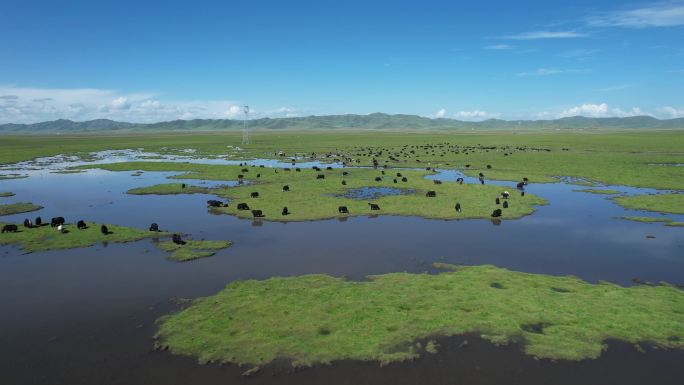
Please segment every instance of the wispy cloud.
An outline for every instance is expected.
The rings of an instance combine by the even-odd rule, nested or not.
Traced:
[[[565,51],[558,54],[559,57],[573,59],[584,59],[597,53],[601,51],[598,49],[575,49],[573,50]]]
[[[588,103],[577,106],[571,107],[562,111],[555,116],[558,118],[563,118],[577,116],[601,118],[610,117],[628,117],[633,116],[652,115],[643,111],[638,107],[634,107],[631,109],[626,111],[619,108],[610,108],[607,103],[595,104]]]
[[[483,49],[488,50],[510,50],[514,48],[514,46],[506,44],[497,44],[495,45],[490,45],[483,47]]]
[[[619,91],[627,89],[634,87],[634,84],[619,84],[621,85],[616,85],[599,88],[592,90],[595,92],[610,92]]]
[[[516,34],[502,36],[499,38],[510,40],[527,40],[550,39],[560,39],[577,38],[586,37],[586,34],[575,31],[569,30],[571,31],[533,31]]]
[[[237,118],[243,115],[241,104],[230,100],[190,100],[162,101],[153,93],[124,93],[113,90],[93,89],[68,89],[28,88],[0,85],[0,123],[29,123],[59,119],[86,120],[104,118],[116,120],[142,123],[181,119],[210,118]],[[252,108],[249,117],[289,117],[300,116],[302,112],[290,107],[283,107],[273,110],[260,110]]]
[[[446,116],[447,112],[447,110],[443,108],[441,109],[435,113],[435,117],[438,118],[444,118]]]
[[[640,7],[635,7],[592,16],[587,19],[589,25],[597,27],[616,27],[637,28],[660,27],[671,27],[684,25],[684,2],[678,1],[674,2],[669,2],[653,3],[649,5]]]
[[[672,118],[684,118],[684,107],[680,107],[678,108],[669,106],[665,106],[658,109],[661,113],[665,114],[667,117]]]
[[[520,72],[515,75],[522,77],[535,76],[545,76],[563,74],[567,74],[586,73],[591,71],[588,69],[569,69],[547,68],[540,68],[533,71]]]

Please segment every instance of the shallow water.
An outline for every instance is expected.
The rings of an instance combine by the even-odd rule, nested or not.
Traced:
[[[205,205],[211,195],[134,196],[124,194],[130,188],[172,182],[166,178],[177,173],[147,172],[135,177],[132,173],[92,170],[77,174],[54,174],[55,162],[39,170],[25,170],[30,178],[0,181],[0,191],[12,191],[17,195],[0,199],[1,204],[29,200],[46,207],[38,212],[0,217],[0,221],[62,215],[71,223],[81,218],[143,228],[156,221],[164,229],[185,232],[197,238],[234,240],[236,245],[209,258],[188,263],[172,262],[148,240],[127,244],[98,245],[83,249],[25,254],[13,246],[0,246],[0,303],[4,304],[0,325],[0,372],[9,384],[53,383],[64,384],[236,383],[241,382],[300,384],[305,383],[484,383],[637,383],[650,380],[660,383],[681,383],[683,352],[649,351],[642,354],[623,344],[615,344],[602,359],[577,363],[536,361],[521,354],[519,345],[500,348],[473,339],[466,349],[446,341],[440,354],[382,368],[376,363],[347,362],[292,373],[276,365],[249,379],[239,377],[243,369],[232,366],[197,366],[192,359],[151,351],[156,318],[177,308],[168,299],[176,297],[192,298],[216,293],[232,280],[315,273],[325,273],[362,279],[367,275],[398,271],[429,272],[431,262],[475,264],[488,263],[520,271],[562,275],[573,274],[591,281],[606,280],[628,285],[635,276],[645,281],[684,283],[684,229],[615,219],[621,216],[660,215],[622,209],[605,196],[572,191],[582,187],[561,183],[528,185],[526,191],[549,200],[532,215],[519,220],[504,220],[498,225],[489,220],[445,221],[406,217],[379,216],[292,223],[254,222],[225,215],[212,215]],[[429,177],[447,182],[463,176],[457,171],[441,171]],[[651,193],[660,191],[607,185],[625,194]],[[515,194],[514,182],[487,181]],[[673,220],[684,221],[683,215],[666,215]],[[276,162],[273,167],[291,167],[289,163]],[[466,177],[466,183],[478,183],[477,179]]]
[[[412,189],[405,189],[385,187],[360,187],[362,188],[349,189],[347,193],[335,196],[339,197],[343,197],[352,199],[363,200],[370,200],[375,199],[386,196],[393,196],[409,194],[412,194],[416,191]]]

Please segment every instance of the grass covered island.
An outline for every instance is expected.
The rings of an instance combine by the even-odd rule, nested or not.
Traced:
[[[213,256],[218,251],[230,247],[233,243],[228,241],[191,240],[187,240],[185,245],[176,244],[171,241],[161,241],[156,246],[162,250],[172,253],[169,258],[180,262],[184,262]]]
[[[582,189],[574,190],[572,191],[578,192],[582,192],[595,194],[604,195],[616,195],[621,193],[622,192],[616,190],[610,189],[595,189],[590,188],[586,189]]]
[[[246,184],[233,187],[211,188],[211,194],[230,200],[229,207],[213,208],[214,211],[252,219],[252,209],[261,210],[266,221],[294,221],[328,219],[339,216],[380,215],[393,215],[416,216],[438,219],[460,219],[489,218],[495,209],[502,209],[502,219],[513,219],[534,213],[534,206],[547,204],[545,200],[532,194],[521,195],[514,189],[508,189],[511,194],[507,200],[508,208],[503,208],[503,199],[496,205],[496,200],[506,188],[488,184],[461,184],[445,181],[439,184],[424,178],[435,171],[421,170],[354,168],[313,170],[309,168],[297,171],[295,165],[288,170],[280,169],[187,163],[151,162],[131,162],[89,166],[114,171],[175,171],[184,173],[172,178],[215,180],[235,180],[241,174]],[[141,191],[167,193],[167,189],[184,192],[178,188],[169,188],[165,184],[134,190]],[[371,198],[363,196],[366,191],[380,191],[379,195]],[[339,214],[338,206],[346,206],[350,214]],[[237,210],[238,203],[246,203],[250,210]],[[369,203],[378,204],[381,210],[370,211]],[[435,197],[426,197],[428,191],[435,191]],[[461,211],[454,210],[456,203],[460,203]],[[288,214],[282,215],[284,206],[288,208]],[[258,193],[258,197],[251,197],[254,192]]]
[[[626,196],[622,196],[614,198],[614,201],[621,206],[628,209],[679,214],[684,214],[684,194],[673,193],[671,194],[655,194]]]
[[[516,272],[488,265],[463,267],[439,264],[453,270],[436,275],[395,273],[372,276],[366,281],[351,281],[326,275],[308,275],[233,282],[216,295],[198,299],[182,311],[160,318],[156,342],[157,348],[167,349],[176,354],[194,356],[201,362],[218,362],[260,366],[281,358],[290,359],[295,366],[305,366],[345,359],[378,361],[384,363],[415,358],[425,351],[415,343],[423,339],[474,332],[497,344],[521,342],[527,354],[540,358],[576,360],[600,357],[608,338],[636,343],[648,343],[667,348],[684,349],[684,291],[669,285],[623,287],[605,282],[591,284],[574,277],[562,277]]]
[[[17,202],[19,203],[5,204],[0,204],[0,216],[11,215],[21,213],[36,211],[41,209],[44,207],[27,202]]]
[[[150,186],[135,188],[128,190],[126,194],[139,195],[163,195],[186,194],[209,193],[211,189],[203,187],[188,185],[182,186],[185,184],[179,183],[170,183],[166,184],[159,184]]]
[[[673,219],[665,218],[642,217],[632,216],[624,216],[626,217],[621,217],[622,219],[639,222],[646,223],[663,223],[667,226],[672,227],[684,227],[684,222],[678,222],[671,220]]]

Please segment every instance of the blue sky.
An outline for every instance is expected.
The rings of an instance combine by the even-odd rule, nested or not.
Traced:
[[[100,118],[145,122],[175,119],[239,117],[239,105],[250,104],[253,117],[385,112],[474,120],[491,118],[514,119],[542,119],[576,115],[595,116],[625,116],[647,114],[662,118],[684,117],[684,1],[660,2],[573,1],[562,4],[546,1],[325,1],[126,1],[21,1],[5,2],[0,10],[0,122],[31,122],[62,118],[81,120]]]

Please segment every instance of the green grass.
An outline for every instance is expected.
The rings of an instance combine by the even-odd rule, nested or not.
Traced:
[[[628,209],[679,214],[684,214],[684,194],[655,194],[645,195],[623,196],[614,198],[614,201],[621,206]]]
[[[6,180],[19,179],[23,179],[29,177],[26,175],[0,175],[0,180]]]
[[[14,193],[10,192],[0,192],[0,197],[10,197],[15,195]]]
[[[19,203],[7,204],[0,204],[0,216],[9,215],[27,212],[36,211],[42,209],[43,207],[32,203],[24,202],[17,202]]]
[[[619,194],[622,192],[616,190],[608,189],[577,189],[579,190],[574,190],[572,191],[578,192],[582,192],[595,194],[610,195],[614,195]]]
[[[181,183],[171,183],[167,184],[160,184],[132,189],[127,191],[128,194],[139,195],[162,195],[185,194],[209,193],[210,189],[202,187],[187,185],[183,189]]]
[[[212,256],[218,251],[230,247],[233,243],[228,241],[186,240],[186,245],[180,245],[176,244],[171,241],[164,241],[157,243],[157,247],[167,252],[171,252],[170,259],[183,262]]]
[[[79,230],[72,224],[65,225],[67,233],[61,233],[47,224],[40,227],[28,228],[19,225],[19,233],[6,233],[0,234],[0,245],[17,244],[27,253],[58,249],[68,249],[88,247],[100,242],[111,242],[118,243],[135,241],[147,238],[168,236],[168,233],[160,232],[152,232],[108,224],[109,234],[105,235],[100,232],[100,224],[88,223],[88,228]],[[0,222],[0,226],[6,224]]]
[[[627,220],[640,222],[645,223],[668,223],[672,222],[672,220],[667,218],[657,218],[649,217],[629,216],[625,216],[620,218]]]
[[[252,144],[241,146],[241,133],[181,133],[148,135],[134,134],[66,136],[4,136],[0,144],[0,163],[10,163],[42,156],[63,154],[87,156],[88,151],[138,148],[168,154],[182,154],[182,149],[196,149],[195,156],[231,155],[235,159],[255,157],[276,157],[277,151],[283,151],[287,157],[296,154],[335,154],[348,155],[359,161],[358,165],[370,165],[372,156],[392,166],[423,167],[428,164],[445,167],[461,167],[471,163],[471,175],[482,171],[490,178],[514,180],[526,175],[533,182],[554,182],[557,176],[570,176],[608,184],[669,189],[684,189],[684,167],[652,166],[648,164],[684,163],[684,131],[642,131],[602,133],[513,132],[471,133],[441,131],[403,132],[385,132],[339,131],[298,131],[255,131],[251,136]],[[399,152],[403,146],[437,145],[446,142],[451,146],[460,146],[458,153],[442,147],[413,149],[415,153],[404,154],[393,161],[389,159],[389,154]],[[235,151],[227,146],[243,147],[243,151]],[[384,149],[383,154],[378,156],[379,149]],[[484,149],[493,146],[497,149]]]
[[[644,342],[667,348],[684,348],[684,292],[670,285],[623,287],[605,282],[590,284],[577,278],[521,273],[486,265],[461,268],[436,275],[400,273],[371,276],[368,281],[356,282],[324,275],[309,275],[233,282],[216,295],[195,300],[188,308],[160,319],[156,345],[177,354],[194,356],[201,362],[224,362],[259,366],[280,358],[290,359],[297,366],[331,362],[337,360],[376,360],[384,363],[414,358],[423,353],[414,343],[419,340],[474,332],[497,344],[521,342],[527,354],[541,358],[576,360],[601,356],[607,338],[636,343]]]
[[[303,169],[299,172],[255,167],[248,167],[249,172],[242,172],[240,166],[211,165],[187,163],[132,162],[91,166],[113,171],[141,170],[146,171],[175,171],[186,172],[174,178],[221,180],[235,180],[240,173],[252,184],[234,187],[211,189],[212,194],[232,200],[229,207],[214,209],[215,211],[247,218],[252,218],[252,212],[237,210],[237,203],[247,203],[251,209],[262,210],[267,221],[296,221],[325,219],[339,216],[337,206],[347,206],[351,216],[376,214],[383,215],[399,215],[441,219],[458,219],[489,218],[493,210],[503,206],[494,204],[496,198],[505,188],[492,185],[466,184],[462,185],[452,182],[435,185],[433,181],[424,178],[430,171],[399,170],[409,181],[401,183],[401,178],[396,177],[396,170],[386,170],[386,175],[381,175],[381,170],[367,169],[323,170],[319,172],[309,169]],[[503,209],[502,219],[519,218],[534,212],[534,206],[546,204],[545,200],[531,194],[521,197],[516,191],[512,191],[508,209]],[[350,190],[364,187],[384,187],[416,190],[414,194],[382,197],[371,201],[340,197]],[[374,202],[380,206],[381,211],[370,211],[368,202]],[[425,195],[427,191],[436,191],[437,197],[428,199]],[[281,216],[283,206],[289,207],[290,215]],[[462,204],[462,212],[457,212],[454,208],[456,201]],[[251,192],[259,192],[259,198],[250,198]],[[324,174],[326,179],[316,180],[317,174]],[[281,191],[284,185],[291,187],[289,192]],[[383,177],[382,181],[376,182],[374,177]],[[347,171],[349,175],[343,176],[342,171]],[[398,183],[393,183],[394,178],[398,178]],[[342,180],[347,182],[346,186],[341,184]]]

